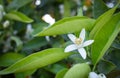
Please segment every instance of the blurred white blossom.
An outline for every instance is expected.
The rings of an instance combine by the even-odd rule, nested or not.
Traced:
[[[50,25],[54,24],[55,23],[55,19],[50,16],[49,14],[45,14],[42,18],[44,21]]]
[[[33,29],[31,24],[27,24],[26,34],[26,38],[30,38],[31,37],[31,33],[32,33],[34,29]]]
[[[3,27],[6,28],[10,25],[10,21],[8,20],[7,20],[3,23]]]
[[[50,16],[49,14],[45,14],[42,18],[45,22],[49,24],[48,27],[49,27],[55,23],[55,19]],[[50,41],[50,37],[49,36],[45,36],[45,37],[48,42]],[[45,27],[45,29],[46,29],[46,28]]]
[[[114,6],[115,5],[111,2],[107,3],[107,5],[109,8],[113,8]]]
[[[41,0],[36,0],[35,2],[35,6],[36,4],[37,6],[41,4]]]
[[[64,11],[64,5],[62,3],[60,6],[59,4],[60,13],[63,17]]]
[[[97,74],[94,72],[90,72],[89,74],[89,78],[106,78],[106,76],[105,75],[101,73],[102,74]]]

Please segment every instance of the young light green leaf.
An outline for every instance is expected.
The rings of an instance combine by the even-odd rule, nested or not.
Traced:
[[[65,18],[57,22],[48,28],[37,34],[35,35],[38,36],[44,36],[53,35],[64,34],[69,33],[78,32],[83,28],[85,28],[87,30],[91,30],[93,27],[93,25],[95,21],[96,20],[85,17],[80,17],[77,16],[73,17]]]
[[[73,67],[69,69],[67,73],[65,74],[64,78],[88,78],[89,73],[91,70],[88,64],[83,63],[81,64],[77,64],[73,66]]]
[[[13,11],[5,15],[7,18],[18,21],[26,23],[30,23],[34,21],[33,20],[22,13],[17,11]]]
[[[18,61],[19,60],[25,57],[24,56],[24,55],[16,53],[10,52],[11,53],[7,53],[0,56],[0,66],[6,67],[11,65]]]
[[[112,16],[115,11],[117,7],[117,6],[109,10],[100,16],[96,21],[94,25],[94,27],[90,33],[90,38],[93,38],[95,36],[96,32],[99,32],[100,30],[104,25],[104,23],[105,25],[107,21],[108,22]]]
[[[14,73],[19,72],[23,72],[34,69],[40,68],[44,66],[46,66],[50,64],[54,63],[63,59],[67,57],[72,54],[74,53],[70,52],[72,53],[65,53],[63,49],[59,48],[50,48],[52,49],[48,49],[35,53],[34,53],[22,59],[9,67],[5,69],[0,71],[0,75]]]
[[[94,65],[96,65],[98,62],[103,56],[112,43],[115,38],[119,32],[120,30],[120,18],[119,20],[120,16],[120,13],[119,13],[115,15],[103,26],[102,27],[99,31],[99,32],[96,33],[94,37],[94,41],[95,41],[92,45],[91,49],[92,51],[91,50],[92,54],[92,60]]]
[[[63,78],[65,74],[68,70],[69,69],[65,68],[61,70],[56,74],[55,78]]]

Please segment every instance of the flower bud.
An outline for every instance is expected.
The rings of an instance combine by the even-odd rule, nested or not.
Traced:
[[[6,28],[10,25],[10,21],[6,20],[3,24],[3,27]]]

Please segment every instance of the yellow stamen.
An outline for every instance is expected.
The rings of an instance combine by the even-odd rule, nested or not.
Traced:
[[[76,38],[75,40],[75,44],[79,45],[80,43],[81,45],[82,39],[83,38]]]

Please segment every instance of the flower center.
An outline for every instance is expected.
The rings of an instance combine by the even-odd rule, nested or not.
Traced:
[[[79,45],[80,43],[81,45],[82,39],[83,38],[76,38],[75,40],[75,44]]]

